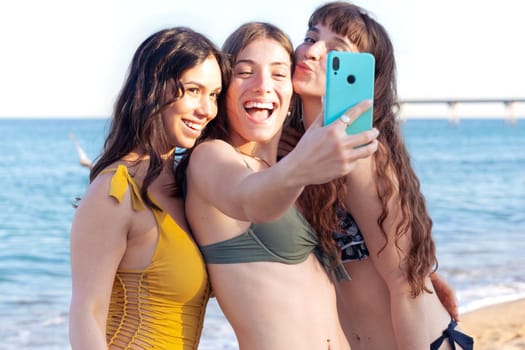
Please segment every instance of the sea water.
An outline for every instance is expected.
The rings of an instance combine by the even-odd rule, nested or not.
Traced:
[[[76,196],[82,195],[88,183],[88,170],[81,166],[71,135],[75,137],[90,158],[95,158],[100,152],[109,125],[106,119],[0,119],[0,329],[1,349],[69,349],[67,333],[68,308],[70,299],[69,230],[74,211],[72,204]],[[525,121],[520,120],[514,125],[508,125],[502,120],[461,120],[459,124],[449,124],[445,119],[427,120],[409,119],[402,128],[433,222],[440,271],[456,290],[462,312],[488,305],[525,296],[525,173]],[[214,299],[209,302],[200,350],[237,349],[233,333]]]

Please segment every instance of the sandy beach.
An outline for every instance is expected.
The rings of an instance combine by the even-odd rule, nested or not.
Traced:
[[[490,306],[460,315],[460,320],[459,325],[465,332],[475,338],[474,350],[525,350],[525,299],[518,300]]]

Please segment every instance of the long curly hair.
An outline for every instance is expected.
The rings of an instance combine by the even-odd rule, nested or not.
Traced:
[[[410,234],[410,248],[406,255],[403,266],[414,297],[425,291],[429,291],[425,286],[425,279],[437,265],[434,242],[431,235],[432,221],[428,213],[424,197],[420,189],[420,183],[412,167],[409,154],[405,145],[396,114],[399,109],[397,103],[396,70],[393,45],[385,29],[360,7],[343,1],[335,1],[319,7],[311,16],[308,23],[310,28],[318,24],[328,25],[333,32],[346,37],[362,52],[372,53],[375,58],[375,82],[373,124],[379,131],[379,146],[374,155],[377,195],[383,208],[377,220],[385,239],[385,247],[389,240],[386,232],[385,221],[389,214],[388,204],[395,194],[398,198],[401,214],[400,223],[394,228],[396,248],[400,249],[398,242],[402,236]],[[346,193],[345,179],[337,179],[328,184],[308,186],[300,197],[299,202],[306,218],[318,233],[325,249],[334,249],[333,234],[340,224],[336,212],[338,208],[344,207],[343,203]],[[290,125],[297,128],[300,123],[297,113]]]
[[[222,52],[228,56],[230,67],[234,65],[240,52],[250,44],[255,41],[261,39],[272,39],[279,43],[285,50],[289,54],[290,62],[294,63],[294,54],[293,45],[289,37],[281,29],[270,23],[254,21],[243,24],[227,37],[222,47]],[[217,117],[210,122],[197,141],[196,145],[210,139],[219,139],[230,142],[230,128],[227,114],[225,101],[221,100],[219,104]],[[181,158],[175,170],[176,187],[173,192],[174,196],[179,197],[184,196],[185,176],[192,150],[189,148]],[[231,70],[229,75],[225,80],[226,90],[229,85],[231,74]]]
[[[104,144],[104,150],[90,171],[90,181],[94,180],[99,173],[105,168],[133,151],[137,152],[139,156],[149,156],[150,161],[141,189],[141,196],[149,207],[156,207],[147,195],[148,188],[159,175],[166,162],[174,159],[163,160],[161,154],[174,146],[168,144],[161,114],[163,109],[184,96],[184,88],[180,80],[184,72],[203,62],[209,57],[215,57],[223,74],[223,86],[225,73],[227,69],[226,60],[221,52],[211,41],[201,34],[186,27],[176,27],[159,31],[151,35],[139,46],[134,55],[125,81],[115,104],[110,129]],[[176,85],[176,93],[173,99],[166,101],[165,94],[172,79]]]

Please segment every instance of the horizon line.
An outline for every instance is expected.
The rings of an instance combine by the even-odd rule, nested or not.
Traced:
[[[111,120],[112,117],[102,116],[0,116],[0,120],[105,120]],[[406,119],[429,120],[447,120],[454,119],[449,116],[437,114],[426,114],[416,115],[411,113],[399,114],[396,118],[406,120]],[[508,120],[509,118],[503,115],[496,116],[496,115],[465,115],[457,119],[466,120]],[[525,115],[519,115],[512,118],[512,119],[517,120],[525,119]]]
[[[502,103],[506,104],[515,103],[525,103],[525,98],[438,98],[434,99],[430,98],[414,98],[410,99],[398,99],[398,104],[436,104],[445,103],[449,104],[462,103],[473,103],[477,104],[486,103]]]

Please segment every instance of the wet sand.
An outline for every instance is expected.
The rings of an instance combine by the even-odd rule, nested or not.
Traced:
[[[475,341],[474,350],[525,350],[525,298],[520,300],[489,306],[470,312],[460,315],[460,320],[459,325],[466,333],[474,337]]]

